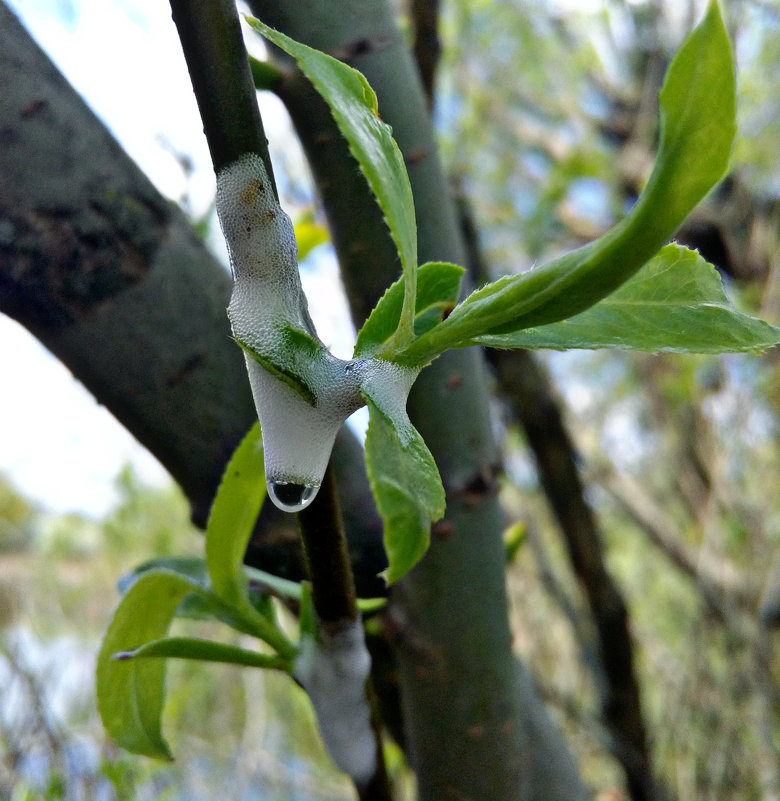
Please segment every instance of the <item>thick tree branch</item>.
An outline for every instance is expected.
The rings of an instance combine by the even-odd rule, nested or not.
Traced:
[[[232,342],[225,312],[230,278],[195,236],[187,219],[158,193],[32,40],[7,8],[0,3],[0,139],[0,309],[30,330],[170,471],[191,501],[195,521],[203,525],[224,465],[253,420],[254,412],[241,354]]]
[[[527,351],[490,350],[487,354],[496,371],[498,391],[524,429],[536,462],[541,484],[558,522],[575,573],[586,597],[597,634],[599,656],[596,680],[601,693],[602,714],[611,736],[612,750],[625,772],[630,794],[635,801],[663,798],[664,792],[652,775],[650,756],[642,713],[640,689],[635,673],[626,604],[618,587],[606,567],[601,536],[590,506],[586,503],[574,446],[565,427],[559,405],[547,378],[536,359]],[[476,229],[466,203],[461,201],[461,224],[469,254],[469,265],[474,275],[482,279],[487,273],[478,245]]]
[[[601,537],[592,511],[586,502],[575,449],[563,422],[563,417],[551,387],[537,360],[527,351],[492,351],[487,354],[496,371],[499,392],[524,430],[535,459],[542,487],[557,519],[576,575],[587,599],[597,634],[599,660],[595,664],[584,646],[583,653],[590,668],[596,670],[597,685],[601,692],[602,713],[611,737],[612,750],[625,772],[630,793],[634,801],[648,801],[664,797],[663,790],[653,777],[649,750],[642,713],[640,689],[635,672],[626,605],[619,588],[606,568]],[[476,228],[466,202],[460,202],[461,225],[472,274],[480,281],[488,275],[479,248]],[[580,629],[572,612],[563,606],[577,634]]]
[[[538,362],[529,351],[490,350],[488,356],[496,371],[498,392],[522,426],[535,459],[541,484],[558,522],[574,570],[587,600],[597,634],[599,658],[596,679],[601,695],[602,713],[611,737],[612,751],[624,769],[630,794],[634,801],[648,801],[664,797],[665,793],[653,776],[641,705],[640,690],[634,667],[627,608],[619,588],[606,567],[601,536],[593,512],[585,500],[576,451],[565,427],[561,410],[548,380]],[[461,224],[469,254],[469,265],[474,275],[481,279],[488,275],[478,245],[476,228],[466,203],[461,201]]]

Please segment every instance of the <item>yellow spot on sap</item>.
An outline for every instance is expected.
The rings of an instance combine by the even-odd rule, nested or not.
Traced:
[[[242,204],[247,207],[252,207],[257,203],[259,195],[265,190],[260,180],[253,179],[242,189],[239,195],[239,199]]]

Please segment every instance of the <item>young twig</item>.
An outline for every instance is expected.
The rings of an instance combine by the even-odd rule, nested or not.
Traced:
[[[338,501],[333,464],[329,463],[319,493],[310,506],[298,513],[305,558],[312,583],[313,604],[320,623],[325,629],[337,631],[345,622],[352,623],[358,619],[358,613],[352,569]],[[382,801],[391,798],[390,786],[382,753],[380,724],[377,704],[369,678],[366,684],[366,695],[371,711],[371,723],[377,747],[376,771],[368,785],[358,788],[360,801]]]
[[[184,0],[171,0],[171,6],[201,115],[216,174],[247,154],[259,154],[272,186],[276,190],[268,149],[249,64],[233,0],[205,0],[196,4]],[[312,585],[313,601],[323,639],[338,633],[339,626],[358,623],[355,587],[338,504],[332,466],[329,465],[323,485],[315,502],[298,516]],[[366,801],[389,801],[391,795],[376,721],[372,720],[376,749],[376,768],[373,778],[357,787],[360,797]]]

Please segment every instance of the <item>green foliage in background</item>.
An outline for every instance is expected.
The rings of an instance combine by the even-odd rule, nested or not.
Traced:
[[[317,735],[313,713],[304,693],[286,676],[239,670],[229,665],[177,659],[169,660],[163,728],[180,757],[174,762],[162,762],[134,756],[109,742],[94,705],[93,661],[106,621],[105,599],[115,594],[114,576],[151,552],[194,554],[203,551],[203,535],[190,524],[188,503],[176,487],[150,488],[127,467],[116,479],[119,504],[99,522],[73,514],[51,516],[36,507],[8,483],[0,479],[0,526],[17,519],[17,510],[25,511],[26,547],[4,552],[0,583],[0,606],[9,613],[0,622],[0,799],[46,799],[107,797],[121,801],[159,801],[163,798],[205,799],[230,783],[236,799],[256,798],[258,781],[270,799],[285,799],[292,787],[308,798],[336,801],[349,793],[348,784],[330,764]],[[224,624],[204,621],[192,606],[175,623],[178,633],[198,642],[228,639],[227,645],[241,647],[241,639],[226,633]],[[203,557],[179,557],[180,564],[204,564]],[[127,591],[136,575],[130,570],[121,585]],[[158,659],[137,660],[137,666],[163,663]],[[255,582],[266,576],[256,570]]]

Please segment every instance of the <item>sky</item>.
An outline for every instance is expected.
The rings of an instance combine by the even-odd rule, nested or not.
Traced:
[[[157,0],[10,0],[9,4],[33,36],[162,193],[175,201],[185,200],[195,217],[209,212],[214,196],[214,177],[201,124],[168,3]],[[0,405],[0,470],[20,492],[50,512],[78,512],[100,518],[117,500],[113,479],[128,461],[144,480],[155,486],[170,480],[165,470],[72,376],[42,345],[11,319],[0,313],[0,375],[4,376]],[[302,282],[310,298],[327,298],[327,302],[311,310],[320,335],[338,355],[350,357],[353,332],[342,323],[348,317],[345,302],[333,289],[339,282],[335,261],[324,247],[302,269]],[[281,160],[288,172],[304,172],[303,155],[289,147],[288,121],[272,97],[263,98],[263,118],[271,142],[285,143]],[[185,154],[193,163],[190,175],[183,170],[178,155]],[[224,248],[217,233],[212,244],[224,255]]]

